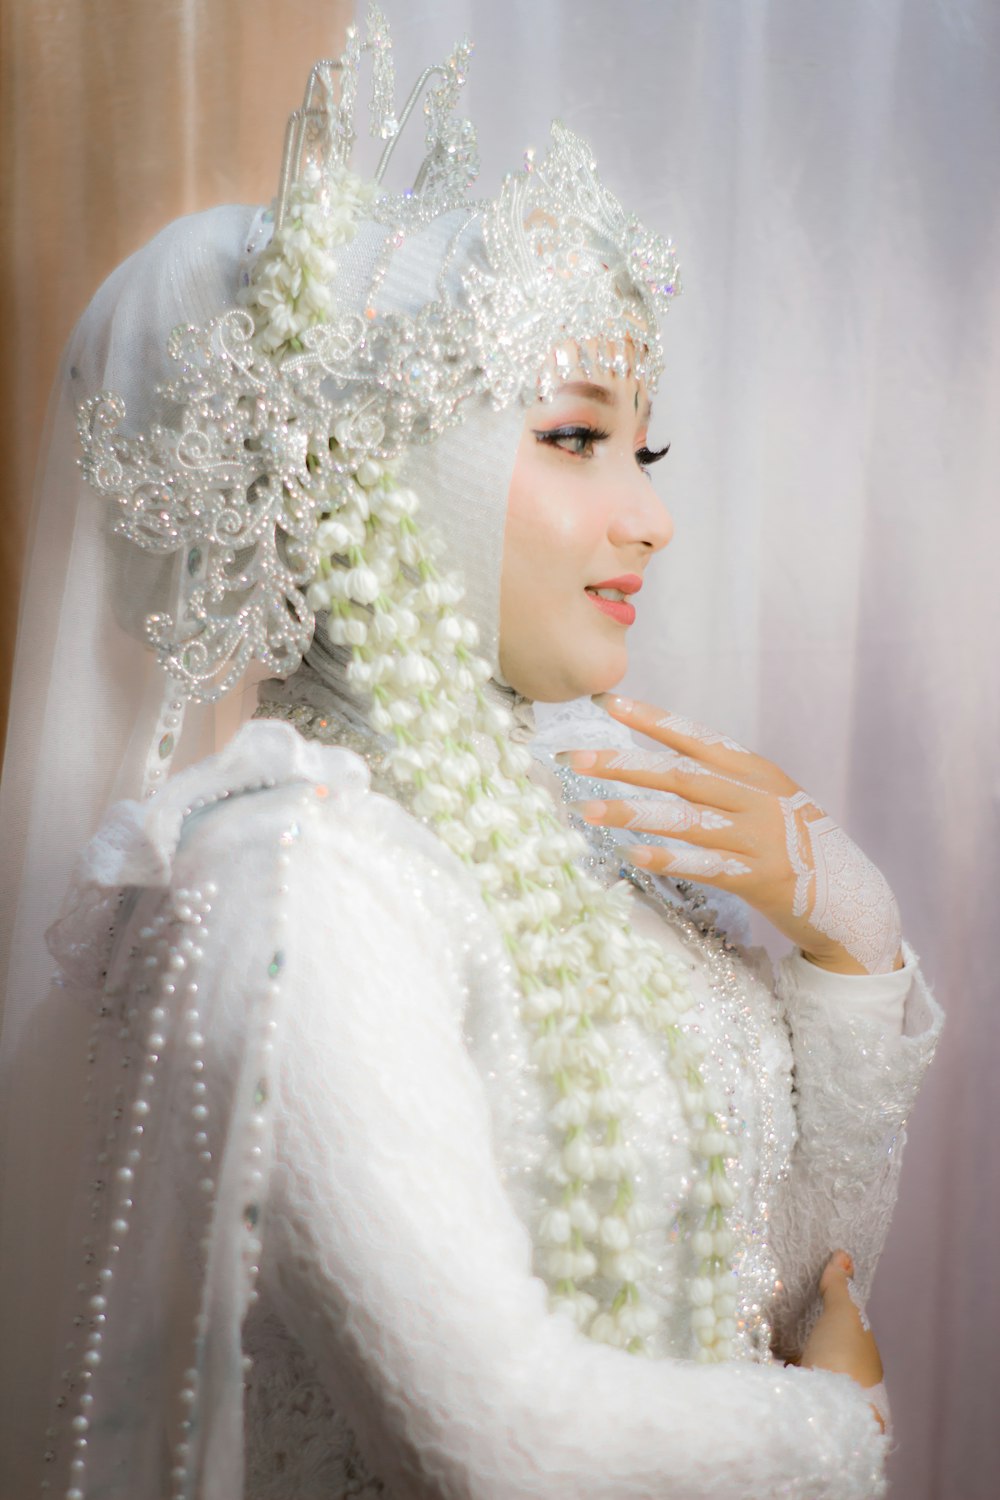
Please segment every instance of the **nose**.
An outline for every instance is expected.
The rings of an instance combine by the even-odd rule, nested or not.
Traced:
[[[616,546],[634,546],[651,555],[667,545],[674,534],[674,523],[670,513],[647,476],[636,466],[634,457],[630,457],[631,473],[623,473],[612,504],[608,530],[609,540]]]

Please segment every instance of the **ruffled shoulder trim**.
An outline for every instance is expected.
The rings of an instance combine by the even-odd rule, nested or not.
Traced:
[[[144,804],[129,799],[115,805],[84,851],[75,874],[74,885],[92,884],[107,888],[167,885],[185,819],[196,811],[248,791],[298,783],[329,786],[332,792],[363,792],[369,788],[369,772],[362,759],[349,750],[307,742],[289,726],[276,722],[252,721],[244,725],[223,750],[172,777],[158,793]]]
[[[328,787],[331,798],[359,796],[369,790],[369,771],[363,760],[350,750],[307,742],[289,725],[267,721],[252,721],[244,725],[222,751],[175,775],[148,801],[123,800],[112,807],[79,858],[60,915],[45,934],[47,947],[58,966],[60,984],[86,988],[94,984],[106,966],[122,892],[130,888],[160,888],[169,884],[185,820],[194,813],[247,792],[299,784]]]

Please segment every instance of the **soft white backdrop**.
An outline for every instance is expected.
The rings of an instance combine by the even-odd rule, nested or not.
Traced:
[[[668,366],[652,437],[674,444],[662,478],[678,533],[642,600],[629,688],[726,728],[780,762],[833,810],[885,870],[901,899],[906,927],[951,1015],[942,1050],[912,1124],[902,1199],[872,1306],[894,1400],[899,1449],[893,1460],[893,1494],[908,1500],[994,1500],[1000,1461],[996,1392],[1000,1385],[1000,1172],[992,1078],[1000,1060],[995,913],[1000,877],[997,654],[1000,643],[1000,41],[999,0],[419,0],[384,0],[404,59],[440,56],[466,31],[478,45],[467,90],[480,131],[487,188],[532,144],[541,148],[553,113],[591,138],[608,184],[679,244],[687,290],[668,318]]]

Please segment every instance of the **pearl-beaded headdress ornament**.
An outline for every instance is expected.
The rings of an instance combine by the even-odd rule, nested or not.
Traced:
[[[616,1079],[617,1023],[631,1016],[660,1033],[688,1122],[694,1167],[689,1219],[697,1354],[724,1359],[732,1348],[728,1140],[700,1071],[701,1039],[683,1023],[691,1002],[684,969],[628,927],[629,897],[623,885],[606,891],[577,867],[582,841],[559,822],[550,798],[527,779],[528,753],[509,740],[510,713],[483,693],[492,667],[477,651],[477,629],[461,608],[462,583],[438,568],[439,549],[419,524],[419,498],[395,478],[405,454],[461,423],[474,401],[503,408],[549,396],[573,367],[632,374],[652,387],[662,366],[656,311],[679,287],[672,246],[637,223],[599,182],[589,148],[573,133],[555,124],[548,154],[507,178],[495,200],[468,199],[476,164],[474,132],[453,114],[470,49],[425,72],[397,119],[391,53],[384,18],[371,8],[364,42],[352,29],[341,64],[319,63],[289,131],[272,238],[255,263],[238,307],[201,326],[175,329],[170,348],[180,371],[161,392],[181,413],[175,425],[124,437],[122,401],[105,392],[80,408],[84,474],[117,508],[114,529],[144,550],[185,556],[178,608],[148,617],[148,638],[185,695],[205,702],[226,693],[254,658],[281,676],[296,669],[324,612],[329,639],[352,653],[347,679],[369,702],[369,722],[389,743],[388,760],[401,795],[475,874],[516,963],[535,1062],[552,1087],[551,1204],[536,1227],[540,1264],[557,1304],[593,1338],[641,1350],[657,1319],[641,1297],[643,1214],[635,1198],[627,1098]],[[382,307],[403,245],[440,224],[448,229],[433,291],[412,311]],[[380,194],[378,183],[398,134],[431,76],[438,80],[426,98],[427,153],[412,190]],[[387,143],[373,184],[349,170],[362,54],[373,60],[372,133]],[[360,300],[344,250],[361,235],[369,240]]]

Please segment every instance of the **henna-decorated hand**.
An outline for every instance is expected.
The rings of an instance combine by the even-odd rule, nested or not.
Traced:
[[[817,965],[845,973],[882,973],[901,966],[899,912],[886,879],[830,817],[779,768],[723,735],[661,709],[606,693],[595,700],[620,722],[661,744],[662,749],[563,751],[557,759],[584,776],[607,779],[669,794],[665,797],[582,802],[573,807],[588,822],[679,839],[691,847],[685,850],[638,845],[623,850],[629,861],[653,873],[694,879],[738,894],[760,911]]]

